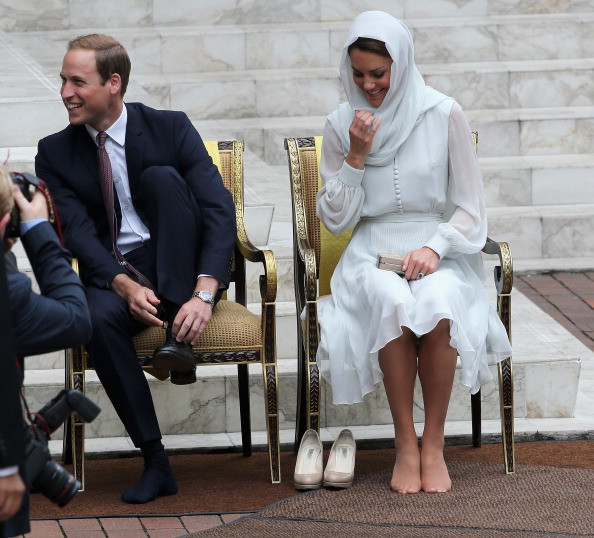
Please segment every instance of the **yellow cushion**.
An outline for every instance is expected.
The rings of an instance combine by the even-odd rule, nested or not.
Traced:
[[[351,230],[338,235],[330,233],[320,220],[320,230],[321,252],[319,272],[319,292],[320,296],[331,294],[330,285],[331,277],[338,262],[351,236]],[[322,137],[318,135],[315,139],[315,144],[318,174],[318,191],[322,186],[322,181],[319,172],[319,168],[321,156]]]

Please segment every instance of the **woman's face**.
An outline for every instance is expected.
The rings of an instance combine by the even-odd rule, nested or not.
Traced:
[[[370,105],[374,107],[379,107],[385,98],[390,86],[390,79],[392,59],[372,52],[353,49],[350,53],[354,82],[364,93]]]

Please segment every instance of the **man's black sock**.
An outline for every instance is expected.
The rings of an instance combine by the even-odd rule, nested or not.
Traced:
[[[131,489],[124,492],[121,497],[122,501],[134,504],[142,504],[154,500],[157,496],[177,494],[177,485],[171,469],[167,455],[160,440],[154,440],[143,444],[140,446],[144,459],[144,470],[137,484]]]

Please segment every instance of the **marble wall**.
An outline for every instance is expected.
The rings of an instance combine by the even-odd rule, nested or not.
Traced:
[[[38,0],[21,0],[17,3],[11,0],[1,0],[0,5],[0,29],[11,31],[101,27],[105,28],[161,26],[253,24],[265,24],[279,22],[312,22],[344,20],[351,20],[360,12],[373,9],[386,11],[399,18],[414,19],[453,17],[476,17],[498,15],[588,12],[594,10],[591,0],[291,0],[201,0],[128,0],[123,10],[120,0],[103,0],[99,2],[91,2],[84,0],[44,0],[41,10]]]

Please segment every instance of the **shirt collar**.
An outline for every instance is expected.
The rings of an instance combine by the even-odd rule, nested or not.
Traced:
[[[125,141],[127,121],[127,109],[124,103],[122,108],[122,112],[118,119],[105,131],[110,138],[119,145],[123,147],[125,146]],[[97,144],[97,136],[99,132],[94,128],[88,124],[84,125],[95,143]]]

